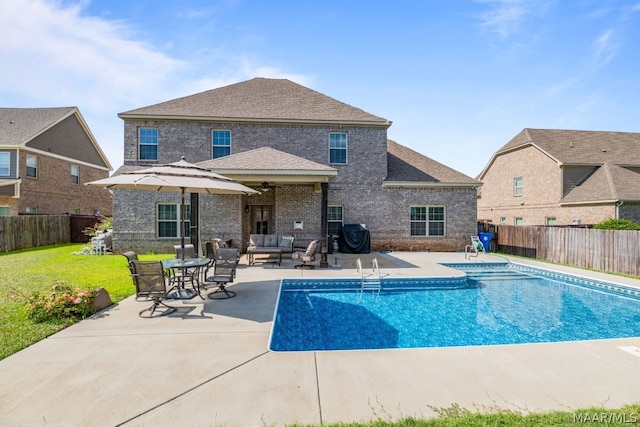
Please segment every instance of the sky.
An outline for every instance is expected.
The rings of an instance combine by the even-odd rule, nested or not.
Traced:
[[[640,0],[320,0],[1,0],[0,11],[0,107],[46,107],[77,106],[115,170],[123,163],[123,123],[119,113],[257,77],[288,79],[392,122],[387,137],[469,176],[476,177],[498,149],[525,128],[600,130],[640,133]]]

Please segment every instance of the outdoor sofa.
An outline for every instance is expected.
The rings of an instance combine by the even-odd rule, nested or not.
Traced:
[[[249,265],[253,265],[255,262],[255,255],[258,254],[276,255],[278,260],[278,265],[281,264],[283,253],[293,253],[293,246],[294,236],[273,234],[251,234],[247,249],[248,261]]]

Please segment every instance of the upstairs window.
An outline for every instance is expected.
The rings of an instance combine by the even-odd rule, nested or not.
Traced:
[[[37,156],[27,155],[26,158],[26,176],[28,177],[37,178]]]
[[[75,185],[79,184],[79,166],[71,166],[71,183]]]
[[[328,206],[328,213],[327,217],[328,221],[328,234],[337,236],[339,235],[343,225],[343,206]]]
[[[516,177],[518,178],[514,178],[514,196],[522,196],[523,194],[524,185],[523,182],[523,178],[521,177]]]
[[[329,138],[329,163],[336,164],[347,164],[347,133],[330,133]]]
[[[227,130],[215,130],[212,132],[213,150],[213,157],[214,159],[231,155],[231,131]]]
[[[162,203],[157,205],[157,232],[159,238],[176,238],[180,237],[179,229],[180,225],[180,216],[181,204]],[[183,234],[185,238],[190,237],[190,205],[185,205],[183,214],[184,222],[184,229]]]
[[[0,206],[0,216],[9,216],[10,212],[10,210],[8,206]]]
[[[412,206],[410,210],[411,236],[445,236],[445,208],[441,206]]]
[[[10,153],[8,152],[0,152],[0,176],[10,176]]]
[[[158,160],[158,128],[139,128],[139,133],[138,137],[139,145],[139,160]]]

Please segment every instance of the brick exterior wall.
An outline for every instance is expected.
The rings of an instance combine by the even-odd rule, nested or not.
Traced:
[[[371,233],[372,250],[416,250],[451,251],[463,249],[471,234],[477,234],[476,211],[476,191],[471,188],[429,189],[385,189],[382,184],[387,175],[387,131],[382,127],[295,125],[126,120],[124,124],[125,132],[125,164],[138,164],[138,127],[158,128],[158,163],[169,163],[179,160],[181,156],[194,163],[210,159],[212,155],[212,129],[231,130],[233,154],[267,146],[328,166],[329,132],[346,132],[348,136],[348,165],[330,165],[340,171],[328,186],[328,205],[343,205],[344,223],[365,223]],[[251,196],[200,196],[200,233],[202,241],[215,237],[233,240],[234,245],[244,250],[252,229],[251,214],[252,206],[270,206],[273,213],[271,232],[296,236],[296,246],[305,246],[311,240],[320,238],[322,193],[317,186],[302,183],[298,185],[282,185],[274,190]],[[179,195],[133,191],[114,190],[114,250],[121,252],[127,250],[164,252],[179,243],[178,239],[162,240],[156,239],[155,204],[158,200],[179,202]],[[446,206],[446,237],[410,237],[410,209],[412,205]],[[304,231],[293,231],[293,221],[304,221]],[[245,213],[245,206],[249,206],[250,213]]]
[[[558,164],[552,159],[533,147],[527,147],[497,157],[482,179],[483,185],[480,190],[481,196],[478,200],[478,220],[499,224],[501,216],[506,218],[506,225],[514,225],[516,216],[523,219],[523,225],[546,225],[546,218],[556,218],[556,225],[569,225],[578,221],[582,224],[593,224],[616,216],[616,208],[614,204],[599,204],[568,206],[560,206],[559,202],[562,197],[562,171]],[[514,197],[514,181],[516,177],[523,177],[523,195]]]
[[[109,177],[109,172],[81,164],[44,155],[36,155],[38,160],[37,178],[31,178],[26,176],[25,156],[23,152],[19,157],[19,168],[21,177],[20,194],[16,214],[26,213],[27,208],[37,208],[38,214],[63,214],[68,213],[73,209],[79,209],[79,215],[93,215],[96,210],[106,216],[112,216],[112,207],[111,192],[103,188],[91,186],[85,186],[84,183]],[[71,184],[71,165],[79,166],[79,184]]]

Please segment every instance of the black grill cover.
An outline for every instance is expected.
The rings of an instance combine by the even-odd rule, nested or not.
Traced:
[[[367,228],[360,224],[345,224],[342,228],[339,238],[339,242],[340,252],[345,253],[365,254],[370,253],[370,233]]]

